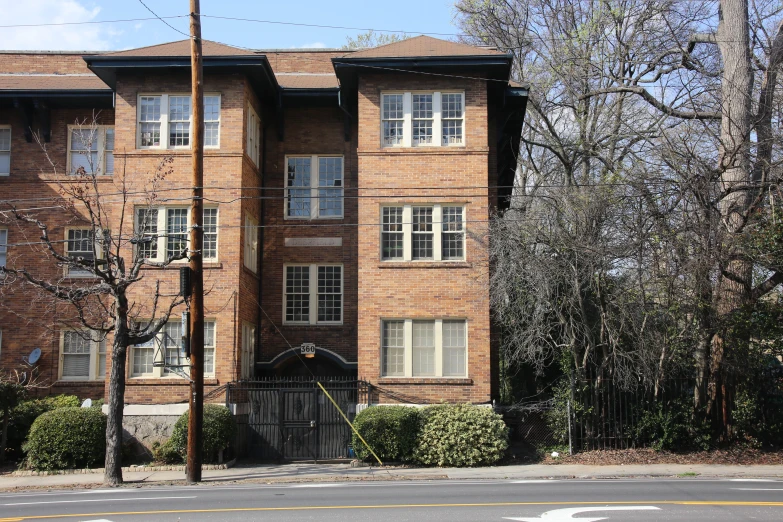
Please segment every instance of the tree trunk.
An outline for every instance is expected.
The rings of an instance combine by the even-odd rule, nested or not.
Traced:
[[[115,486],[123,483],[121,453],[123,438],[123,418],[125,383],[127,345],[128,341],[127,322],[127,314],[118,311],[115,322],[115,334],[111,359],[111,367],[109,383],[108,414],[106,436],[106,447],[104,485]],[[125,301],[118,299],[118,304]]]
[[[721,0],[717,38],[723,63],[720,147],[721,188],[725,190],[750,182],[750,138],[752,79],[748,0]],[[724,266],[716,288],[716,308],[719,324],[724,324],[732,313],[749,302],[751,283],[751,263],[740,256],[733,245],[736,234],[742,227],[749,202],[747,190],[738,190],[724,198],[720,206],[721,219],[725,228],[723,257],[730,260]],[[723,440],[730,435],[730,408],[722,408],[720,402],[732,398],[731,383],[727,378],[724,364],[726,349],[725,332],[717,332],[712,339],[710,369],[710,377],[707,408],[708,414],[718,426]]]

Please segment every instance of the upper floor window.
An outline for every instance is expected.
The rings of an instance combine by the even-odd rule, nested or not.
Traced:
[[[186,207],[168,207],[148,208],[136,208],[135,214],[137,237],[136,246],[138,254],[151,261],[161,262],[184,251],[188,247],[190,227],[190,209]],[[205,261],[216,261],[218,248],[218,208],[211,207],[204,209],[203,220],[203,229],[202,256]]]
[[[192,107],[190,95],[147,94],[138,96],[137,146],[141,148],[159,148],[164,149],[187,148],[191,147],[192,125]],[[221,96],[214,95],[204,95],[204,146],[208,148],[219,148],[219,133]]]
[[[97,340],[93,339],[97,334],[86,329],[66,330],[61,333],[60,378],[64,380],[101,380],[105,378],[106,364],[106,339]]]
[[[286,160],[287,167],[286,190],[286,218],[314,219],[321,218],[343,218],[343,158],[339,156],[288,156]]]
[[[250,215],[245,215],[244,240],[244,266],[254,273],[256,273],[258,269],[258,222]]]
[[[0,126],[0,176],[8,176],[10,173],[10,163],[11,141],[11,130],[10,126]]]
[[[425,260],[434,261],[461,261],[465,259],[465,236],[464,217],[465,207],[452,205],[418,205],[386,206],[381,208],[381,259],[399,261]]]
[[[108,231],[104,231],[103,236],[96,234],[89,228],[68,228],[66,234],[66,256],[74,258],[80,258],[91,264],[96,259],[103,259],[104,249],[104,238],[108,238]],[[66,277],[93,277],[94,274],[89,269],[76,266],[66,266]]]
[[[248,104],[247,119],[247,128],[246,135],[247,139],[246,148],[247,153],[256,166],[259,166],[259,154],[261,135],[261,123],[259,118],[252,106]]]
[[[284,269],[285,274],[284,287],[284,323],[320,324],[327,323],[338,324],[342,322],[343,285],[343,271],[341,265],[286,265]]]
[[[79,173],[101,175],[112,175],[114,171],[114,126],[99,126],[91,127],[69,126],[68,145],[70,175]]]
[[[464,92],[407,92],[403,93],[382,93],[381,110],[381,118],[382,122],[381,137],[383,147],[451,146],[464,145]]]

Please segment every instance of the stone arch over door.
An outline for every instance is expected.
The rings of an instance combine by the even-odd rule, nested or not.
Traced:
[[[348,361],[338,354],[323,348],[315,347],[315,353],[308,357],[300,353],[300,347],[297,346],[278,355],[270,361],[258,363],[259,374],[265,377],[308,377],[312,376],[357,377],[357,363]]]

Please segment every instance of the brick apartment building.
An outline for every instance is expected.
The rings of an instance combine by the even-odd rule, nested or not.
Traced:
[[[422,36],[362,51],[297,50],[247,51],[212,42],[204,42],[205,116],[205,225],[206,391],[231,382],[269,376],[358,376],[389,392],[416,402],[451,401],[490,402],[496,390],[497,360],[492,341],[483,232],[489,215],[509,194],[528,91],[510,82],[511,54]],[[98,183],[118,231],[121,219],[133,221],[136,232],[157,240],[137,245],[149,259],[163,259],[180,246],[188,229],[191,152],[189,41],[182,41],[125,51],[104,53],[4,52],[0,55],[0,208],[11,204],[42,219],[63,249],[79,250],[87,233],[79,216],[55,207],[60,185],[85,159],[78,122],[97,122],[92,158],[98,160]],[[6,280],[0,294],[0,368],[30,370],[23,360],[35,347],[42,350],[36,371],[55,393],[74,393],[82,397],[104,397],[107,343],[86,340],[64,325],[64,307],[38,298],[29,287]],[[188,381],[156,364],[178,353],[180,335],[179,308],[156,342],[129,349],[125,413],[181,412],[188,397]],[[36,243],[38,232],[17,222],[0,213],[0,265],[27,268],[64,285],[77,284],[84,274],[63,272]],[[133,287],[132,302],[144,311],[156,281],[170,296],[178,293],[178,262],[165,269],[145,267],[142,282]],[[166,157],[171,171],[159,184],[156,201],[151,206],[140,190]],[[132,188],[123,216],[119,179]]]

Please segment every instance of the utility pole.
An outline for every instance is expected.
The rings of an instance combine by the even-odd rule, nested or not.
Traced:
[[[202,457],[204,381],[204,312],[203,289],[203,151],[204,128],[203,107],[203,74],[202,49],[199,0],[190,0],[191,69],[192,75],[192,122],[193,134],[191,138],[192,156],[192,191],[189,267],[191,271],[191,311],[190,332],[191,392],[189,404],[188,443],[187,454],[187,481],[192,483],[201,481],[202,473]]]

